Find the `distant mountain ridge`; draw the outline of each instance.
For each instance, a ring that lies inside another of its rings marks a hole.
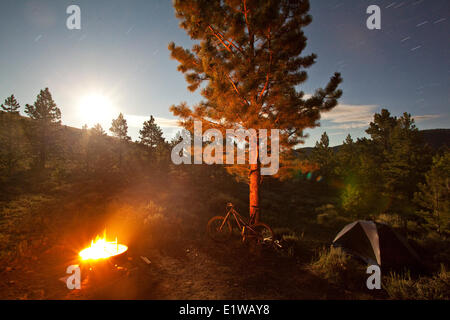
[[[450,129],[429,129],[425,130],[419,130],[426,144],[428,144],[433,150],[437,150],[443,147],[450,147]],[[305,147],[296,149],[296,151],[309,155],[314,148],[312,147]],[[342,145],[337,145],[332,147],[331,147],[336,153]]]
[[[435,150],[439,149],[442,147],[450,147],[450,129],[431,129],[427,130],[421,130],[420,132],[426,143],[430,146]]]
[[[433,148],[433,150],[437,150],[443,147],[450,147],[450,129],[429,129],[425,130],[419,130],[426,144]],[[74,133],[81,133],[81,129],[76,127],[68,126],[63,124],[62,127],[68,131]],[[297,148],[296,151],[308,155],[315,148],[311,147],[304,147],[302,148]],[[23,115],[19,115],[19,119],[22,119],[26,121],[30,121],[31,119]],[[337,145],[338,146],[331,147],[336,153],[342,145]],[[6,113],[0,110],[0,119]]]

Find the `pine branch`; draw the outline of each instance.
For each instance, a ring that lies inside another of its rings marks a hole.
[[[271,47],[271,29],[269,26],[268,33],[268,42],[269,56],[269,60],[268,71],[266,76],[266,80],[263,88],[260,94],[258,99],[261,99],[268,86],[269,82],[270,75],[271,71],[272,64],[273,54]]]
[[[230,47],[231,46],[241,53],[241,54],[245,56],[245,55],[241,48],[234,44],[234,42],[227,39],[226,40],[224,36],[220,31],[216,31],[212,26],[208,24],[208,27],[209,29],[214,35],[222,44],[229,52],[234,54]],[[226,41],[228,44],[227,46],[225,43]]]

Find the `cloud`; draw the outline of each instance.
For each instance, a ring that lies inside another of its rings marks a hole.
[[[435,114],[433,115],[424,115],[412,116],[416,123],[424,122],[425,121],[439,118],[444,117],[443,115]]]
[[[343,131],[338,131],[340,132],[335,132],[327,134],[330,136],[336,136],[348,134],[347,132]]]
[[[326,128],[331,129],[355,129],[364,128],[368,126],[369,122],[365,123],[346,123],[338,125],[326,126]]]
[[[144,122],[150,119],[150,116],[132,115],[125,115],[127,122],[130,127],[138,128],[142,127]],[[162,128],[181,128],[178,124],[178,120],[176,119],[171,119],[159,117],[155,117],[155,120],[158,125]]]
[[[321,119],[328,121],[332,123],[332,125],[326,127],[330,129],[349,129],[366,127],[373,119],[373,114],[377,111],[378,105],[347,105],[339,105],[330,111],[322,114]]]

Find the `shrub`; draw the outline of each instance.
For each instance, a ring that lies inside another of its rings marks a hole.
[[[418,251],[422,257],[426,258],[426,260],[437,267],[438,267],[440,263],[450,264],[450,239],[442,240],[439,235],[435,232],[431,230],[426,236],[421,239],[416,239],[415,241],[419,249]]]
[[[366,284],[363,279],[365,275],[365,271],[362,265],[360,264],[354,259],[340,248],[331,247],[330,249],[323,248],[319,251],[317,259],[311,263],[310,270],[314,273],[326,279],[330,282],[336,284],[351,284],[357,281],[360,284]]]
[[[444,265],[441,265],[441,269],[438,273],[431,277],[421,277],[416,280],[412,279],[409,273],[403,274],[398,274],[392,273],[383,281],[384,287],[390,298],[395,299],[429,300],[450,300],[450,272],[445,269]]]
[[[225,215],[227,210],[226,204],[230,202],[235,206],[237,211],[239,211],[245,208],[245,204],[241,201],[235,197],[229,194],[219,192],[211,196],[207,202],[208,211],[209,216],[220,215]]]
[[[335,227],[343,223],[347,223],[349,220],[346,218],[340,215],[334,205],[330,204],[326,204],[315,209],[317,215],[316,219],[318,224],[329,227]]]

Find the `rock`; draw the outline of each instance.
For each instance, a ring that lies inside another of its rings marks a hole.
[[[141,259],[147,264],[151,264],[151,262],[148,258],[144,256],[140,256]]]

